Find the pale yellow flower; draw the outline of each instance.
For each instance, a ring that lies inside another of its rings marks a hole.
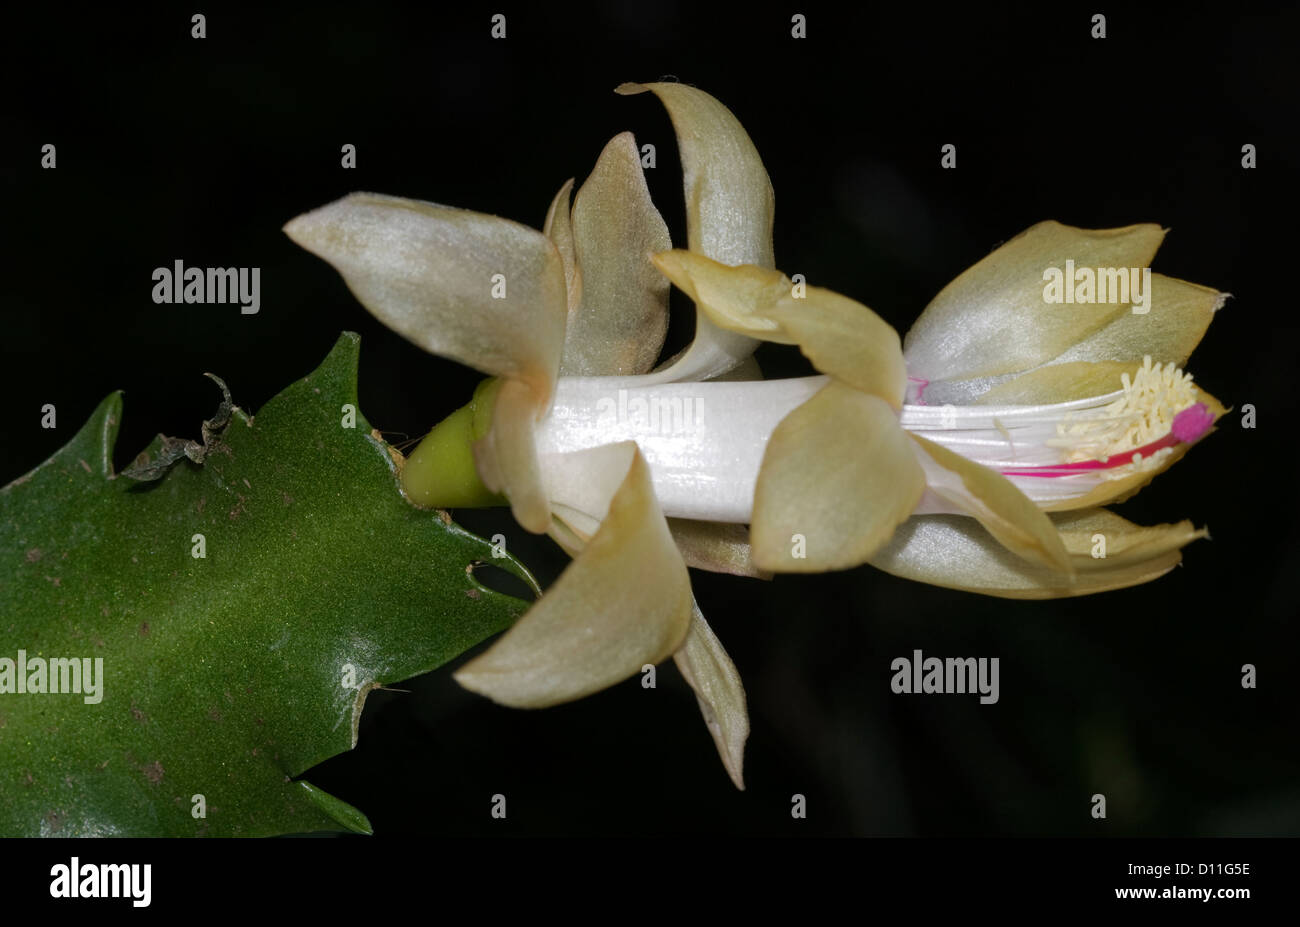
[[[627,132],[613,139],[574,198],[570,180],[554,199],[541,232],[495,216],[375,194],[355,194],[295,219],[285,229],[294,240],[334,265],[366,308],[416,345],[491,374],[469,404],[436,427],[403,465],[402,488],[419,505],[453,507],[507,502],[524,529],[548,533],[575,558],[557,581],[495,645],[455,674],[461,684],[507,705],[538,707],[575,699],[621,681],[672,655],[694,690],[728,772],[739,787],[748,722],[740,676],[694,602],[686,566],[760,577],[772,571],[823,571],[867,562],[902,576],[1001,596],[1073,595],[1132,585],[1169,570],[1196,532],[1187,524],[1141,529],[1093,505],[1132,490],[1187,449],[1184,441],[1118,480],[1077,474],[1022,475],[1029,465],[1074,463],[1079,454],[1117,453],[1176,415],[1189,395],[1218,414],[1222,407],[1178,377],[1148,368],[1141,389],[1115,394],[1120,371],[1137,371],[1145,354],[1181,365],[1208,323],[1210,292],[1163,278],[1149,322],[1133,322],[1115,306],[1074,321],[1052,316],[1022,293],[1029,275],[1059,255],[1130,259],[1142,251],[1072,251],[1084,242],[1150,240],[1150,230],[1089,233],[1045,222],[991,255],[935,298],[902,345],[896,332],[862,304],[815,286],[800,290],[772,267],[772,187],[753,144],[733,115],[709,94],[678,83],[619,87],[624,94],[651,90],[665,104],[676,128],[686,191],[688,248],[675,251],[646,187],[636,144]],[[653,371],[667,327],[668,277],[694,298],[698,308],[695,339],[683,354]],[[760,340],[798,344],[822,375],[763,382],[750,356]],[[1091,538],[1100,530],[1111,540],[1106,560],[1091,557]],[[1130,413],[1144,417],[1141,428],[1111,427]],[[1051,481],[1051,493],[1025,492],[1032,480]],[[1169,387],[1153,400],[1151,377]]]

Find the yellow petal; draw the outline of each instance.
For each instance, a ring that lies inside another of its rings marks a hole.
[[[770,181],[754,145],[736,117],[716,99],[701,90],[679,83],[624,84],[615,92],[626,95],[652,91],[665,106],[674,125],[683,172],[689,249],[729,265],[752,264],[768,268],[774,267],[772,240],[774,197]],[[751,354],[756,346],[752,338],[719,329],[697,313],[695,338],[686,354],[662,375],[665,381],[708,379],[723,373]]]
[[[959,515],[916,516],[898,529],[890,543],[870,560],[872,565],[891,574],[939,586],[1006,598],[1043,599],[1085,595],[1142,584],[1164,575],[1181,561],[1180,547],[1207,534],[1187,522],[1143,528],[1100,508],[1052,517],[1075,566],[1075,579],[1012,555],[977,522]],[[1106,558],[1094,558],[1093,552],[1099,550],[1097,535],[1105,536]]]
[[[627,476],[615,494],[599,529],[561,576],[508,632],[483,654],[466,664],[454,676],[462,686],[513,707],[543,707],[576,699],[608,687],[671,655],[681,646],[691,626],[692,598],[687,570],[676,549],[653,492],[648,466],[634,444],[624,443],[629,462]]]
[[[1144,356],[1151,356],[1153,361],[1183,366],[1204,335],[1215,314],[1229,295],[1207,287],[1152,273],[1149,311],[1145,313],[1124,312],[1118,315],[1106,326],[1061,354],[1052,363],[1076,361],[1112,361],[1141,365]]]
[[[1181,443],[1173,447],[1155,466],[1148,470],[1139,470],[1125,477],[1105,481],[1084,495],[1058,503],[1043,505],[1044,511],[1063,512],[1122,502],[1130,498],[1158,475],[1171,467],[1191,449],[1192,445]],[[1217,422],[1228,410],[1213,396],[1198,387],[1196,401],[1205,405]]]
[[[1125,303],[1053,304],[1044,301],[1044,271],[1052,267],[1064,270],[1067,259],[1073,259],[1076,268],[1148,267],[1165,233],[1157,225],[1147,224],[1104,230],[1083,230],[1051,221],[1036,224],[964,272],[940,292],[913,325],[903,342],[910,375],[932,381],[993,376],[1023,371],[1052,360],[1130,308]]]
[[[795,343],[768,314],[782,297],[790,293],[792,282],[778,271],[750,264],[730,266],[694,252],[677,249],[654,254],[652,260],[658,270],[694,300],[700,312],[718,328],[783,345]]]
[[[693,252],[674,250],[653,256],[657,267],[696,302],[698,307],[719,327],[776,343],[797,344],[818,370],[831,375],[859,389],[885,399],[895,408],[900,410],[908,378],[897,331],[867,307],[832,290],[804,285],[797,297],[791,281],[781,273],[750,265],[728,266]]]
[[[674,539],[688,567],[741,576],[770,579],[772,574],[759,569],[754,565],[748,527],[744,525],[676,518],[669,518],[668,523]]]
[[[483,483],[490,491],[503,494],[509,500],[515,520],[527,530],[536,533],[545,533],[551,525],[550,505],[541,476],[535,439],[536,422],[546,409],[541,396],[522,380],[499,380],[489,431],[474,446],[475,463]]]
[[[913,434],[919,452],[918,457],[926,475],[927,489],[979,521],[999,543],[1018,556],[1050,569],[1071,573],[1073,566],[1059,535],[1048,517],[1009,480],[993,470],[975,463],[943,446]]]
[[[451,358],[488,373],[526,380],[545,402],[549,400],[562,348],[566,298],[562,261],[553,244],[539,232],[502,218],[430,203],[357,192],[291,221],[283,229],[296,243],[331,263],[364,306],[385,324],[425,350]]]
[[[577,193],[572,212],[572,225],[581,290],[580,305],[570,313],[561,368],[562,376],[639,375],[651,370],[658,358],[668,326],[668,283],[650,262],[651,254],[672,246],[666,224],[652,202],[641,167],[639,150],[631,133],[620,133],[605,147],[591,175]]]
[[[1034,405],[1059,403],[1106,395],[1122,388],[1122,374],[1132,374],[1135,366],[1140,367],[1143,361],[1140,357],[1136,363],[1107,361],[1095,362],[1079,361],[1047,365],[1013,377],[993,387],[973,400],[973,405]]]
[[[925,477],[895,411],[883,400],[833,380],[782,420],[769,439],[756,485],[752,532],[754,562],[759,568],[779,572],[816,572],[854,567],[870,557],[915,508],[925,488]]]
[[[818,287],[807,287],[805,298],[795,298],[787,294],[770,310],[769,315],[796,343],[816,368],[860,390],[882,398],[896,409],[901,409],[907,382],[907,372],[897,331],[866,306],[830,290]]]
[[[676,665],[695,693],[707,727],[714,741],[728,774],[737,788],[743,790],[743,753],[749,730],[746,697],[738,671],[699,610],[698,604],[692,601],[693,615],[690,630],[683,645],[674,655]]]

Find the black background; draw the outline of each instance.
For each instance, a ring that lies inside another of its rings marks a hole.
[[[538,225],[562,181],[585,176],[608,137],[629,128],[660,152],[648,182],[677,242],[685,239],[680,175],[670,121],[652,96],[616,97],[616,84],[674,76],[714,94],[740,118],[763,157],[777,194],[777,266],[864,301],[903,332],[941,286],[1000,243],[1043,218],[1096,229],[1152,221],[1171,229],[1154,270],[1233,292],[1188,367],[1227,406],[1256,405],[1258,428],[1241,430],[1239,414],[1119,512],[1143,524],[1190,518],[1214,535],[1186,549],[1184,567],[1145,587],[1073,600],[1013,603],[909,583],[872,570],[758,581],[694,573],[695,595],[746,680],[752,721],[743,794],[728,783],[686,684],[666,665],[653,692],[633,680],[580,702],[542,712],[511,712],[458,689],[446,669],[370,696],[358,746],[304,776],[367,813],[379,834],[602,833],[1113,835],[1300,834],[1300,750],[1297,746],[1295,381],[1294,210],[1297,15],[1266,6],[1185,4],[1159,12],[1106,5],[1108,38],[1090,38],[1092,6],[845,9],[828,3],[706,5],[691,3],[393,5],[371,2],[289,10],[114,6],[94,15],[49,4],[5,15],[9,108],[3,151],[6,286],[0,356],[0,483],[24,473],[62,445],[108,391],[126,389],[119,469],[158,432],[195,436],[219,398],[202,372],[218,372],[250,411],[317,365],[344,328],[362,333],[361,408],[395,442],[415,437],[466,400],[479,375],[423,353],[371,320],[329,266],[295,247],[279,230],[291,217],[358,188],[461,206]],[[891,695],[889,661],[917,647],[932,655],[1001,657],[1001,702]],[[179,258],[192,266],[260,266],[262,311],[244,317],[235,306],[154,306],[150,272]],[[505,512],[462,512],[457,519],[482,535],[504,530],[514,551],[548,583],[566,562],[549,541],[524,536]],[[769,377],[803,370],[789,349],[765,347],[759,356]],[[690,341],[691,312],[675,303],[669,352]],[[490,795],[508,795],[509,819],[490,819]],[[59,430],[39,428],[42,404],[58,406]],[[57,144],[58,169],[39,169],[42,144]],[[957,145],[957,170],[939,169],[939,147]],[[1091,819],[1089,797],[1107,794],[1108,820]],[[191,13],[206,13],[208,38],[190,39]],[[790,38],[791,13],[808,16],[808,39]],[[489,18],[505,12],[509,38],[492,41]],[[808,819],[790,819],[791,794],[807,795]],[[339,168],[342,144],[358,146],[357,170]],[[1242,690],[1239,670],[1256,664],[1260,688]],[[1240,167],[1244,143],[1258,146],[1258,169]]]

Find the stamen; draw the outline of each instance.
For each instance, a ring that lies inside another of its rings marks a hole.
[[[1030,499],[1042,505],[1054,504],[1086,494],[1102,483],[1159,467],[1179,446],[1199,440],[1212,427],[1214,416],[1200,399],[1191,377],[1172,364],[1153,364],[1148,356],[1136,372],[1121,375],[1121,388],[1101,395],[1059,403],[1038,405],[946,405],[904,404],[901,425],[1011,479]]]
[[[1058,477],[1092,470],[1105,479],[1120,479],[1134,471],[1153,468],[1180,443],[1190,443],[1202,437],[1213,423],[1213,416],[1204,404],[1195,402],[1197,394],[1190,375],[1171,364],[1153,364],[1147,355],[1135,376],[1122,375],[1123,393],[1104,409],[1079,414],[1067,413],[1057,428],[1057,436],[1046,441],[1046,446],[1060,449],[1065,459],[1061,463],[1001,471],[1008,476]]]
[[[1171,432],[1161,439],[1134,450],[1111,456],[1103,460],[1089,460],[1052,466],[1002,471],[1005,476],[1031,476],[1052,477],[1087,471],[1111,469],[1131,464],[1140,466],[1143,461],[1152,461],[1159,452],[1176,446],[1180,443],[1192,443],[1204,435],[1213,423],[1213,416],[1204,403],[1198,403],[1181,411],[1175,416]]]

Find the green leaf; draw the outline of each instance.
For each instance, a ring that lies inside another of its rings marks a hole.
[[[391,453],[357,410],[354,429],[343,427],[346,403],[355,408],[359,336],[345,332],[321,367],[274,398],[253,418],[237,408],[199,466],[182,458],[157,482],[139,483],[112,473],[112,453],[122,406],[120,394],[109,395],[71,442],[37,469],[0,490],[0,833],[12,835],[263,835],[326,830],[370,831],[363,813],[293,777],[355,744],[359,716],[369,689],[432,670],[512,623],[529,603],[485,588],[472,576],[471,563],[491,562],[536,585],[513,558],[493,559],[490,544],[456,527],[443,513],[414,508],[401,496]],[[28,659],[102,659],[102,701],[85,694],[16,692],[19,651]],[[198,794],[206,803],[206,817],[194,817]],[[206,557],[192,556],[202,533]]]

